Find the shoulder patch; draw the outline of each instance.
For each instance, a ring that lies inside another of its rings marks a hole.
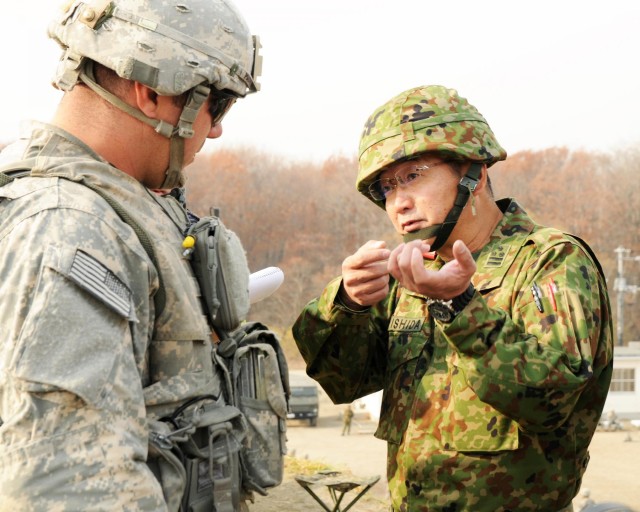
[[[77,250],[75,255],[68,275],[74,282],[118,313],[126,317],[130,316],[132,303],[131,302],[131,292],[127,286],[111,271],[99,261],[83,251]]]
[[[508,253],[508,247],[500,245],[495,247],[487,257],[486,261],[485,266],[491,268],[497,268],[502,266]]]

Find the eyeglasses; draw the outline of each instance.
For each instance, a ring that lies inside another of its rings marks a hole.
[[[212,119],[212,126],[219,124],[235,102],[237,97],[229,93],[216,90],[212,90],[209,100],[208,109]]]
[[[442,165],[448,164],[450,161],[445,161],[434,164],[418,166],[397,172],[392,178],[387,178],[379,179],[370,184],[368,188],[371,198],[376,201],[384,201],[396,190],[398,186],[406,187],[414,185],[425,175],[426,171]]]

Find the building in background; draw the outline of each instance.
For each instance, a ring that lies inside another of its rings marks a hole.
[[[613,374],[609,393],[606,400],[603,412],[603,416],[613,409],[620,419],[640,419],[640,341],[630,341],[627,346],[614,346]]]

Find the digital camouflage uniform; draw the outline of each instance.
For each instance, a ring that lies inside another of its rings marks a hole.
[[[513,200],[498,202],[505,215],[486,246],[475,257],[478,269],[472,280],[477,291],[468,306],[448,325],[439,325],[428,315],[425,297],[401,288],[392,280],[389,296],[366,312],[355,315],[334,302],[341,281],[337,278],[327,286],[320,298],[309,303],[294,326],[294,336],[307,365],[308,373],[319,382],[335,403],[347,403],[383,388],[381,417],[375,436],[388,442],[388,479],[394,511],[557,511],[570,504],[576,494],[589,457],[587,449],[603,407],[612,371],[612,336],[609,304],[604,279],[593,259],[575,239],[556,230],[536,225]],[[542,313],[537,307],[530,288],[536,283],[542,291]],[[444,263],[439,259],[424,263],[434,270]]]
[[[219,393],[219,384],[212,366],[210,332],[199,301],[199,292],[188,261],[182,257],[182,229],[186,224],[185,212],[173,200],[157,197],[136,180],[108,164],[78,140],[58,129],[40,124],[35,130],[24,157],[33,157],[33,173],[40,177],[22,177],[1,188],[0,275],[0,417],[5,421],[0,430],[0,511],[104,510],[159,511],[168,509],[159,484],[146,463],[150,420],[157,420],[193,396]],[[166,304],[161,315],[156,318],[153,296],[159,290],[159,276],[131,226],[123,222],[107,202],[81,182],[96,185],[120,203],[151,237],[164,285]]]
[[[234,508],[239,478],[229,473],[225,483],[214,473],[224,464],[213,449],[202,449],[193,440],[231,408],[209,405],[222,389],[212,358],[211,332],[202,310],[199,287],[182,245],[188,215],[172,197],[160,198],[128,174],[116,169],[73,136],[51,126],[40,125],[33,130],[22,164],[37,177],[21,177],[0,188],[0,326],[0,419],[0,510],[15,512],[73,510],[178,511],[188,471],[207,456],[208,474],[195,479],[185,498],[191,506],[201,490],[210,503],[212,493],[218,512]],[[103,102],[149,126],[165,139],[169,152],[161,189],[170,189],[182,184],[186,140],[194,137],[194,121],[207,107],[212,125],[218,124],[235,100],[257,91],[260,71],[259,39],[251,34],[242,15],[229,0],[195,0],[182,4],[136,0],[84,0],[66,2],[48,26],[48,35],[60,46],[61,56],[52,84],[66,94],[80,83],[95,93],[95,104]],[[174,124],[144,112],[107,89],[111,79],[98,84],[97,63],[124,80],[134,81],[161,96],[181,97],[179,115]],[[182,437],[183,445],[190,443],[194,459],[181,462],[171,449],[181,439],[167,437],[170,426],[203,427],[191,437]],[[58,114],[68,116],[77,103],[73,94]],[[80,115],[73,111],[70,123],[74,132],[82,130]],[[207,395],[208,406],[196,407],[194,398]],[[229,435],[217,437],[221,443],[236,434],[235,424]],[[95,112],[87,108],[85,114],[95,125]],[[138,147],[133,139],[123,158]],[[180,424],[179,412],[190,417]],[[170,421],[158,421],[173,412]]]

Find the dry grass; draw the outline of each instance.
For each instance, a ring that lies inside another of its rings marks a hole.
[[[349,475],[354,475],[346,465],[331,465],[324,462],[312,460],[305,458],[297,458],[294,453],[293,455],[286,455],[284,458],[284,466],[285,478],[292,478],[297,475],[309,475],[324,471],[334,471]]]

